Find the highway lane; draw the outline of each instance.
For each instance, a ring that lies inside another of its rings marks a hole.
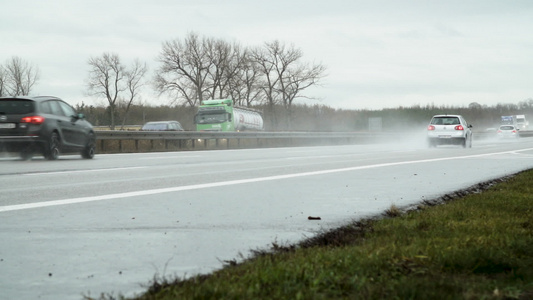
[[[247,257],[249,249],[266,248],[273,241],[281,243],[295,242],[322,230],[342,225],[351,220],[378,214],[393,205],[407,206],[485,181],[531,168],[533,164],[533,139],[522,139],[517,142],[488,141],[475,143],[472,149],[449,147],[426,149],[422,143],[413,142],[402,145],[365,145],[159,153],[98,155],[91,162],[75,156],[64,156],[53,162],[38,159],[22,161],[5,156],[0,159],[0,291],[10,299],[79,299],[83,293],[96,296],[103,292],[130,294],[143,291],[142,284],[146,284],[155,276],[182,276],[208,272],[220,267],[223,260],[238,259],[240,254]],[[321,216],[321,221],[309,221],[307,216]]]

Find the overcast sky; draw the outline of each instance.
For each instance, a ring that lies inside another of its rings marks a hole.
[[[183,38],[191,31],[203,36],[238,42],[244,46],[256,46],[276,39],[303,50],[304,61],[322,63],[327,67],[327,75],[322,86],[308,91],[306,95],[322,98],[319,102],[298,100],[298,103],[319,104],[348,109],[376,109],[428,104],[465,106],[472,102],[489,105],[500,103],[516,103],[533,97],[533,1],[493,0],[445,0],[441,1],[359,0],[298,1],[282,0],[257,1],[251,0],[154,0],[150,1],[124,0],[88,1],[76,0],[0,0],[0,64],[15,55],[39,67],[41,77],[32,94],[59,96],[74,105],[83,101],[91,103],[86,96],[85,81],[89,71],[88,59],[108,52],[118,54],[127,65],[137,58],[148,63],[152,75],[158,66],[156,59],[163,42]],[[143,96],[146,103],[167,104],[168,100],[149,93]]]

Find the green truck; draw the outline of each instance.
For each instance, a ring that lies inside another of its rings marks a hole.
[[[216,99],[214,100],[206,100],[202,102],[194,119],[197,131],[234,131],[263,130],[263,119],[261,114],[259,111],[247,108],[234,106],[232,99]]]

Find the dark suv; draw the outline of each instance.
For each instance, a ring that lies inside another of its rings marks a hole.
[[[19,152],[22,159],[30,159],[35,152],[41,153],[46,159],[53,160],[57,159],[60,152],[80,152],[82,157],[89,159],[93,158],[95,153],[95,135],[92,125],[85,119],[83,114],[77,114],[74,108],[59,98],[47,96],[39,96],[37,97],[0,97],[0,151]]]

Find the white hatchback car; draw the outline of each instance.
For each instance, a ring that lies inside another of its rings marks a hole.
[[[498,130],[497,132],[497,136],[502,139],[507,138],[511,138],[515,139],[519,138],[519,131],[517,127],[513,125],[501,125]]]
[[[439,145],[448,145],[452,144],[470,148],[472,147],[472,130],[471,132],[472,125],[468,124],[461,115],[436,115],[431,120],[427,128],[427,133],[428,145],[431,147],[435,147]]]

